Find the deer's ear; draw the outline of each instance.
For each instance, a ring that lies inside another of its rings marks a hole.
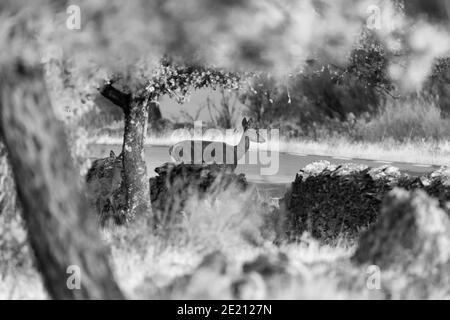
[[[113,150],[110,151],[110,156],[111,158],[115,158],[115,154]]]
[[[247,123],[248,123],[246,118],[244,117],[242,121],[242,127],[245,128],[247,127]]]

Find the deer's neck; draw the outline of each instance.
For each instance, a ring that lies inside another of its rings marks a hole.
[[[249,149],[250,144],[250,140],[248,136],[247,137],[246,132],[244,132],[239,142],[235,147],[236,160],[238,160],[242,158]]]

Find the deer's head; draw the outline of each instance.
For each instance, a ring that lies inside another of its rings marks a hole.
[[[249,139],[251,141],[258,143],[263,143],[266,141],[265,140],[260,133],[259,128],[253,125],[253,123],[252,119],[248,120],[245,117],[242,121],[242,125],[244,132],[244,133]]]

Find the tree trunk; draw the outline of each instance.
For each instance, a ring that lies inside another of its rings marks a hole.
[[[133,219],[136,215],[149,214],[151,209],[150,202],[149,183],[146,170],[144,144],[147,131],[149,106],[149,101],[145,98],[135,98],[130,101],[129,107],[124,109],[125,115],[124,140],[123,145],[124,173],[124,188],[126,196],[126,202],[128,213],[128,218]]]
[[[124,130],[123,153],[124,168],[122,190],[125,195],[125,199],[127,212],[126,216],[128,221],[133,220],[136,215],[142,215],[151,213],[149,186],[145,161],[145,154],[144,147],[147,130],[150,104],[154,103],[155,97],[148,97],[144,95],[136,97],[123,93],[109,83],[100,88],[100,93],[113,103],[122,108],[124,115]]]
[[[6,69],[0,70],[0,130],[10,156],[12,168],[28,231],[29,242],[35,254],[37,266],[42,275],[45,287],[52,298],[59,299],[119,299],[123,296],[113,277],[108,261],[108,250],[99,237],[95,217],[85,198],[79,174],[74,166],[69,154],[64,128],[54,115],[45,85],[41,67],[30,67],[18,62]],[[80,271],[81,288],[77,289],[77,280],[70,285],[70,276],[77,277],[76,270]]]

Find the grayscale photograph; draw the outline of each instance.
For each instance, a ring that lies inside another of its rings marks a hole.
[[[281,314],[282,308],[276,301],[323,300],[450,300],[450,0],[0,0],[0,300],[128,300],[169,301],[163,311],[169,316],[198,319],[239,315],[262,318]]]

